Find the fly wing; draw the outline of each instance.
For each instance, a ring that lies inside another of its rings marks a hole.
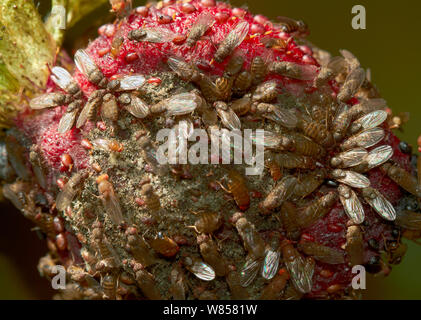
[[[265,115],[265,116],[287,128],[295,128],[297,125],[298,120],[297,117],[293,111],[289,109],[284,108],[280,106],[274,106],[273,110],[273,114],[272,111]]]
[[[249,29],[249,24],[247,21],[243,21],[239,23],[234,27],[234,28],[227,36],[223,42],[229,46],[233,48],[235,48],[239,46],[244,40],[248,33]]]
[[[240,283],[242,287],[246,287],[250,285],[253,282],[257,275],[259,271],[261,263],[261,261],[255,259],[254,257],[248,256],[244,265],[240,273]]]
[[[303,293],[309,293],[312,288],[312,279],[314,271],[314,261],[312,264],[310,260],[306,260],[302,255],[297,252],[297,255],[292,259],[287,259],[285,262],[286,267],[291,277],[292,283],[296,289]]]
[[[394,152],[392,147],[387,145],[383,145],[376,148],[370,151],[365,160],[368,166],[367,171],[371,169],[379,166],[383,164],[389,160],[393,155]]]
[[[351,167],[356,166],[363,162],[365,157],[368,153],[367,152],[364,148],[356,148],[342,153],[337,156],[342,160],[340,168],[347,168]]]
[[[343,206],[346,213],[349,217],[354,223],[359,224],[364,223],[365,215],[363,207],[357,196],[353,190],[347,186],[341,185],[339,189],[338,188],[340,200]]]
[[[59,106],[63,104],[64,100],[64,95],[60,93],[52,92],[54,93],[47,93],[34,98],[30,101],[30,105],[31,109],[37,110],[47,108]]]
[[[96,99],[88,100],[78,117],[76,125],[77,128],[81,128],[91,116],[95,110],[99,105],[100,104],[102,99],[100,98],[94,98]]]
[[[194,111],[198,106],[198,96],[194,93],[181,93],[170,98],[167,102],[167,110],[166,114],[168,117],[173,116],[178,116],[188,114]]]
[[[73,126],[75,122],[77,113],[78,113],[78,109],[77,108],[73,110],[64,114],[60,120],[57,131],[62,134],[70,130]]]
[[[124,221],[122,211],[119,202],[114,193],[115,192],[111,192],[110,195],[102,197],[104,207],[106,211],[108,216],[113,223],[117,225],[119,225]]]
[[[241,128],[241,122],[237,115],[235,113],[231,108],[226,109],[228,110],[223,110],[219,108],[217,110],[219,117],[220,115],[221,120],[224,125],[225,126],[231,130],[240,130]]]
[[[120,83],[120,87],[117,91],[127,91],[136,90],[140,88],[145,84],[146,80],[144,76],[140,75],[131,75],[129,76],[125,76],[119,79]]]
[[[195,261],[191,267],[191,271],[195,274],[196,277],[204,281],[211,281],[215,279],[215,272],[211,266],[202,261]]]
[[[363,175],[353,171],[339,170],[334,170],[333,174],[336,180],[341,183],[345,184],[354,188],[366,188],[370,186],[370,180],[366,177]]]
[[[392,221],[396,220],[396,212],[393,206],[377,189],[372,188],[368,188],[363,190],[363,194],[364,198],[369,205],[382,217],[387,220]]]
[[[215,21],[215,20],[214,16],[210,13],[206,11],[200,14],[195,22],[192,27],[187,40],[188,42],[192,41],[193,42],[197,40],[201,37],[202,37]]]
[[[341,149],[346,150],[352,148],[356,146],[363,148],[368,148],[375,145],[380,142],[384,138],[385,134],[384,130],[381,128],[377,127],[375,128],[369,129],[351,137],[347,140],[341,144]]]
[[[72,77],[69,72],[65,69],[61,67],[52,67],[52,73],[51,78],[55,84],[61,88],[62,89],[66,91],[70,84],[72,84],[74,81]]]
[[[153,28],[145,28],[142,30],[146,32],[146,37],[139,41],[142,41],[154,43],[162,43],[171,42],[177,35],[177,34],[170,30],[165,28],[160,28],[157,27]]]
[[[273,250],[271,249],[267,251],[263,264],[262,271],[262,277],[265,279],[269,280],[273,278],[276,274],[278,270],[280,260],[280,256],[281,254],[279,250]]]
[[[131,95],[131,103],[123,107],[131,114],[137,118],[138,118],[142,119],[146,117],[150,114],[149,110],[149,106],[141,99],[135,95]]]
[[[362,130],[366,130],[377,127],[381,124],[386,120],[388,115],[386,111],[381,110],[377,110],[377,111],[372,112],[354,121],[353,125],[359,125],[359,126]]]
[[[81,72],[87,77],[93,72],[97,70],[98,70],[98,68],[94,62],[89,56],[84,49],[79,49],[75,54],[74,58],[76,66],[80,72]]]

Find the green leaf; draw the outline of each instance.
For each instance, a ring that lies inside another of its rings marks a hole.
[[[55,45],[54,41],[46,30],[42,21],[32,1],[24,0],[0,0],[0,51],[1,57],[11,75],[17,79],[19,83],[27,88],[34,90],[38,87],[44,87],[49,74],[48,66],[52,66],[55,55]]]

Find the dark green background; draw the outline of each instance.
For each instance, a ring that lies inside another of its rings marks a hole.
[[[420,41],[421,21],[421,3],[417,1],[349,1],[345,0],[305,1],[250,1],[246,4],[252,12],[264,14],[271,18],[282,15],[305,20],[312,30],[308,40],[337,55],[339,49],[345,48],[356,54],[364,67],[371,69],[374,82],[395,113],[406,111],[410,112],[411,119],[404,127],[404,131],[397,135],[416,148],[416,140],[421,131],[421,90],[419,78],[421,73]],[[47,298],[51,292],[46,281],[39,281],[35,268],[40,253],[46,250],[40,242],[39,247],[31,247],[38,241],[33,233],[29,234],[30,225],[15,216],[19,213],[3,206],[1,210],[6,228],[12,228],[19,223],[19,233],[9,232],[0,236],[0,298]],[[421,299],[421,248],[407,240],[409,250],[402,263],[394,268],[390,276],[383,279],[375,279],[368,277],[367,289],[364,293],[364,298],[377,299]],[[353,30],[351,26],[352,15],[351,10],[353,5],[364,5],[367,12],[367,30]],[[69,48],[70,43],[86,31],[87,27],[99,16],[97,12],[80,22],[71,32],[66,43]],[[48,1],[38,1],[40,10],[46,10]],[[244,1],[232,1],[233,6],[244,6]],[[106,14],[106,9],[102,9],[102,15]],[[140,0],[135,4],[142,4]]]

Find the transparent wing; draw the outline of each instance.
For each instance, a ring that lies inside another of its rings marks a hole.
[[[342,149],[347,149],[352,148],[356,146],[363,148],[368,148],[375,145],[380,142],[384,138],[385,134],[384,130],[381,128],[377,127],[375,128],[369,129],[351,137],[347,140],[341,145]]]
[[[356,124],[360,129],[358,130],[366,130],[377,127],[381,124],[386,120],[388,115],[386,111],[381,110],[377,110],[368,114],[353,122],[354,127]]]
[[[338,189],[340,200],[343,206],[346,213],[353,222],[357,224],[360,224],[364,222],[365,216],[364,210],[362,205],[354,191],[350,188],[342,184]]]
[[[143,39],[139,40],[142,41],[154,43],[164,43],[173,41],[173,40],[177,35],[177,34],[168,29],[155,27],[156,28],[144,28],[141,30],[145,31],[146,35]]]
[[[78,109],[75,109],[74,111],[68,112],[65,113],[60,120],[57,131],[62,134],[70,130],[73,126],[75,122],[77,113],[78,113]]]
[[[303,293],[307,293],[311,291],[312,287],[312,279],[314,271],[314,263],[312,264],[308,261],[301,255],[297,251],[297,255],[293,259],[289,259],[285,261],[286,268],[290,275],[293,284],[296,289]]]
[[[273,113],[271,112],[264,116],[278,123],[287,128],[295,128],[297,124],[298,120],[295,114],[292,110],[278,106],[273,106]]]
[[[257,275],[260,269],[261,263],[261,261],[257,260],[252,257],[248,256],[244,265],[240,273],[240,283],[242,287],[246,287],[250,285],[253,282]]]
[[[191,270],[195,275],[198,278],[205,281],[211,281],[215,279],[215,272],[211,266],[202,261],[195,261],[191,267]]]
[[[366,156],[365,161],[366,162],[368,166],[367,170],[377,167],[383,164],[389,160],[393,155],[393,149],[391,146],[387,145],[383,145],[376,148],[370,151],[368,155]]]
[[[377,190],[373,188],[368,188],[363,190],[363,194],[364,198],[369,205],[382,217],[387,220],[392,221],[396,220],[396,212],[392,204]]]
[[[327,66],[328,68],[329,69],[333,71],[336,74],[342,73],[346,68],[346,62],[344,58],[339,56],[338,56],[331,58]]]
[[[69,85],[73,83],[74,81],[72,77],[69,72],[65,69],[61,67],[53,67],[52,69],[52,73],[51,78],[55,84],[61,88],[62,89],[66,91]]]
[[[214,16],[210,13],[206,11],[207,12],[202,12],[198,17],[196,21],[193,25],[189,34],[187,41],[195,41],[199,39],[200,37],[204,35],[209,28],[215,21],[215,20]]]
[[[101,99],[100,98],[96,98],[91,100],[87,102],[82,110],[79,115],[76,125],[77,128],[81,128],[91,116],[95,110],[99,105],[101,101]]]
[[[241,122],[237,115],[232,109],[228,107],[227,110],[225,110],[218,108],[217,111],[218,114],[221,119],[221,120],[224,125],[225,126],[231,130],[237,130],[241,129]]]
[[[262,273],[262,277],[265,279],[269,280],[273,278],[276,274],[278,270],[280,260],[280,256],[281,254],[279,250],[273,250],[271,249],[267,251],[265,258],[263,262]]]
[[[137,118],[141,118],[142,119],[148,116],[150,112],[149,111],[149,107],[143,100],[138,97],[134,95],[131,95],[131,103],[123,107],[131,114]]]
[[[109,196],[106,196],[102,198],[103,200],[103,204],[108,216],[113,223],[117,225],[121,224],[124,221],[123,216],[121,208],[119,202],[114,193],[115,192],[110,192]]]
[[[354,188],[366,188],[370,186],[370,182],[368,178],[361,174],[353,171],[342,170],[338,169],[333,171],[332,172],[333,177],[339,182],[345,184]]]
[[[172,116],[176,116],[188,114],[194,111],[198,106],[198,98],[197,94],[193,93],[182,93],[172,97],[168,99],[167,104],[167,110],[166,114],[168,117]]]
[[[238,47],[244,40],[248,33],[249,29],[249,24],[247,21],[243,21],[239,23],[234,27],[234,28],[227,36],[223,42],[233,48]]]
[[[120,82],[120,87],[117,91],[127,91],[136,90],[140,88],[145,84],[146,80],[144,76],[140,75],[129,75],[118,79]]]
[[[406,210],[401,210],[403,211],[398,211],[395,223],[399,226],[406,229],[413,230],[421,230],[421,215],[419,212],[415,212]]]
[[[270,131],[265,130],[264,133],[264,137],[256,136],[254,131],[252,134],[252,141],[257,145],[262,145],[267,148],[276,148],[280,146],[281,142],[281,137],[277,134]]]
[[[88,78],[89,74],[97,70],[98,70],[98,68],[94,62],[89,56],[84,49],[79,49],[75,54],[74,59],[76,66],[80,72],[82,72]]]
[[[339,167],[343,168],[347,168],[351,167],[356,166],[364,161],[364,157],[367,156],[368,152],[363,148],[356,148],[351,150],[341,153],[336,157],[341,160],[341,164]]]
[[[47,93],[34,98],[30,101],[30,105],[31,109],[37,110],[46,108],[59,106],[63,104],[64,102],[64,95],[60,93],[56,93],[55,92],[51,93]]]

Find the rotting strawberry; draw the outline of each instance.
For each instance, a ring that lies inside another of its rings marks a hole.
[[[40,273],[49,277],[52,265],[63,264],[72,277],[61,298],[122,298],[177,299],[209,297],[223,299],[271,297],[277,299],[314,298],[354,298],[358,296],[351,286],[353,265],[362,264],[370,272],[388,274],[391,264],[399,262],[403,256],[401,237],[406,229],[420,231],[416,216],[420,208],[401,204],[421,195],[411,162],[411,153],[390,130],[386,105],[354,56],[344,49],[337,58],[307,42],[308,28],[301,22],[286,18],[273,23],[263,16],[211,0],[165,1],[135,9],[125,16],[127,1],[111,1],[120,18],[99,28],[99,37],[75,54],[76,70],[72,76],[61,66],[51,67],[51,75],[43,94],[33,98],[15,119],[15,128],[9,129],[5,140],[7,155],[18,177],[16,182],[9,181],[3,188],[4,195],[47,234],[50,253],[39,262]],[[178,134],[190,136],[194,128],[202,128],[212,135],[212,129],[265,129],[265,139],[254,138],[254,144],[263,144],[273,180],[268,171],[256,176],[242,175],[246,165],[162,165],[157,162],[155,137],[164,126],[174,128]],[[47,229],[54,217],[64,219],[65,231]]]

